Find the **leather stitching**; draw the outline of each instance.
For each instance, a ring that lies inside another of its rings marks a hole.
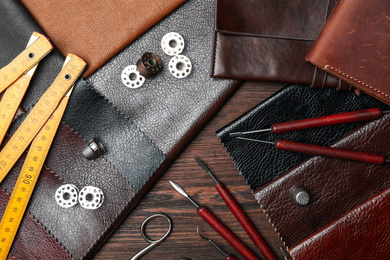
[[[325,69],[331,69],[340,74],[351,79],[356,82],[370,88],[371,89],[388,98],[389,98],[389,95],[374,87],[360,80],[359,80],[352,76],[334,67],[329,65],[325,65]]]

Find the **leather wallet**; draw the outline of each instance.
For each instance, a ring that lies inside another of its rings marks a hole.
[[[223,128],[217,131],[217,135],[229,153],[239,170],[252,190],[256,190],[284,173],[309,157],[308,155],[275,149],[273,145],[240,140],[229,136],[229,132],[238,132],[270,128],[271,124],[301,119],[377,107],[388,109],[387,105],[367,95],[357,96],[352,92],[338,91],[332,88],[318,89],[312,89],[296,85],[289,85],[278,92]],[[355,122],[355,123],[336,125],[291,132],[276,135],[269,132],[247,135],[246,137],[269,141],[281,139],[326,146],[331,144],[365,122]]]
[[[80,79],[77,83],[70,99],[61,124],[53,143],[25,216],[22,224],[25,228],[18,233],[10,257],[25,259],[30,255],[42,259],[91,258],[125,218],[180,152],[205,124],[240,84],[238,81],[213,79],[209,78],[207,62],[211,62],[212,35],[208,33],[212,27],[214,2],[189,1],[176,11],[116,56],[108,63],[86,80]],[[152,49],[167,63],[170,57],[166,56],[159,51],[161,37],[173,28],[182,34],[187,42],[186,54],[191,58],[194,70],[188,78],[177,81],[166,69],[153,79],[148,79],[146,84],[140,89],[129,89],[120,81],[120,75],[124,67],[136,63],[143,53]],[[24,48],[33,31],[42,31],[32,17],[19,1],[5,0],[0,2],[0,66],[6,65]],[[105,196],[105,201],[100,209],[93,211],[84,209],[79,205],[71,209],[66,210],[57,205],[54,198],[54,191],[64,183],[71,183],[80,188],[90,185],[100,188]],[[60,70],[64,59],[58,51],[54,50],[39,64],[22,104],[28,113],[54,79]],[[85,160],[80,151],[92,137],[97,137],[108,150],[104,155],[92,161]],[[0,209],[4,208],[20,170],[22,158],[0,185]],[[13,133],[27,114],[22,114],[11,126],[9,133]],[[193,22],[186,17],[195,12],[199,23],[195,27]],[[106,80],[111,83],[104,87]]]
[[[230,78],[244,80],[272,81],[311,85],[314,87],[331,86],[349,90],[349,86],[332,76],[328,76],[320,70],[316,70],[314,66],[305,61],[305,56],[312,46],[325,23],[327,18],[335,4],[336,0],[305,0],[301,1],[265,0],[248,0],[244,1],[226,0],[217,0],[213,58],[212,67],[212,76],[219,78]]]
[[[295,245],[326,226],[376,194],[390,186],[388,175],[390,168],[390,164],[376,165],[345,160],[320,157],[312,157],[272,182],[255,192],[255,197],[288,248]],[[390,115],[386,114],[382,117],[366,124],[349,134],[331,146],[357,151],[381,154],[388,158],[390,154]],[[305,206],[297,206],[289,197],[289,191],[295,185],[300,185],[304,187],[310,196],[310,202]],[[363,249],[367,245],[362,245]]]
[[[352,210],[338,219],[289,250],[291,255],[297,260],[304,259],[330,259],[334,260],[355,259],[386,259],[390,254],[390,240],[389,236],[390,230],[390,189],[385,190]]]
[[[306,58],[310,62],[329,73],[337,77],[363,91],[381,100],[386,103],[390,104],[390,87],[388,83],[390,80],[390,66],[388,60],[390,53],[390,49],[387,44],[390,40],[390,35],[388,25],[388,14],[390,11],[390,2],[379,0],[372,1],[356,0],[342,0],[339,1],[318,38]]]
[[[130,1],[126,0],[112,1],[105,0],[83,1],[62,0],[58,1],[43,2],[38,0],[23,0],[21,1],[32,14],[54,44],[62,53],[65,57],[68,53],[75,53],[81,57],[87,62],[88,66],[82,77],[86,78],[129,44],[169,14],[179,6],[185,2],[185,0],[161,0],[157,1],[139,0],[134,0]]]

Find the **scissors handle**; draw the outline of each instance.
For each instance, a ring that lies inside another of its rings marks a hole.
[[[163,214],[155,214],[151,216],[150,216],[143,221],[140,231],[142,236],[146,241],[150,243],[148,246],[143,249],[130,259],[131,260],[136,260],[162,242],[170,233],[172,229],[172,223],[170,219],[167,215]],[[168,223],[168,230],[165,234],[164,236],[157,240],[152,240],[146,236],[145,229],[146,224],[152,219],[157,217],[161,217],[166,219]]]
[[[136,260],[138,259],[152,249],[160,243],[163,241],[161,240],[156,242],[151,243],[146,247],[143,249],[130,259],[131,260]]]

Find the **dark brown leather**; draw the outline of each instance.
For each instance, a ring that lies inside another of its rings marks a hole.
[[[72,259],[69,254],[56,240],[30,213],[26,213],[21,223],[16,237],[11,248],[10,253],[14,259],[44,259],[48,260],[57,259]],[[0,189],[0,214],[3,215],[10,196],[4,189]],[[9,255],[8,259],[13,259]]]
[[[58,242],[65,247],[74,258],[78,259],[84,257],[102,238],[106,231],[121,214],[135,195],[135,191],[123,176],[119,173],[102,157],[89,161],[82,156],[81,150],[87,144],[81,137],[66,125],[62,123],[53,142],[45,164],[50,170],[42,171],[27,210],[36,219],[43,225]],[[55,203],[54,196],[56,189],[65,183],[71,183],[80,189],[86,186],[94,186],[99,188],[103,191],[105,199],[103,205],[97,210],[87,210],[78,205],[69,209],[62,208]],[[24,161],[22,157],[3,181],[0,187],[11,193]]]
[[[32,14],[54,44],[62,53],[65,57],[68,53],[74,53],[80,56],[87,62],[88,66],[83,75],[84,78],[88,76],[154,25],[187,0],[161,0],[157,1],[139,0],[122,0],[110,1],[106,0],[90,1],[84,1],[62,0],[46,2],[35,0],[22,0],[22,2]]]
[[[335,4],[336,0],[306,0],[302,1],[266,0],[248,0],[244,1],[226,0],[217,0],[214,48],[214,56],[212,64],[212,77],[246,80],[275,81],[310,85],[315,75],[315,67],[303,59],[310,49],[325,23],[327,16]],[[337,87],[339,83],[335,77],[329,76],[326,81],[327,86]],[[313,87],[319,87],[315,83]]]
[[[289,250],[291,255],[296,260],[316,259],[321,260],[369,259],[387,259],[390,255],[390,189],[387,189],[349,212],[343,216]]]
[[[390,49],[387,43],[390,41],[390,33],[388,25],[388,15],[390,11],[390,2],[385,0],[376,0],[372,1],[358,0],[340,0],[331,15],[313,47],[308,54],[306,58],[308,61],[361,90],[389,104],[390,104],[390,87],[388,83],[390,80],[390,66],[388,60],[390,56]]]
[[[255,192],[256,199],[288,247],[292,246],[319,230],[371,197],[390,186],[390,180],[388,176],[390,169],[390,164],[380,165],[375,165],[344,160],[319,157],[312,157],[267,185]],[[381,118],[371,122],[352,132],[331,146],[366,152],[383,154],[387,159],[390,155],[390,115],[388,114]],[[296,206],[289,197],[289,191],[293,185],[300,185],[305,186],[311,197],[311,203],[306,206]]]

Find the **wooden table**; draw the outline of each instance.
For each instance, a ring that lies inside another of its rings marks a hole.
[[[170,216],[173,223],[173,230],[169,237],[159,245],[146,254],[142,259],[179,259],[183,258],[192,259],[225,259],[223,255],[205,240],[201,239],[196,232],[196,227],[199,226],[202,234],[211,239],[225,251],[233,254],[239,259],[244,259],[217,233],[197,215],[195,207],[186,199],[171,187],[169,180],[173,180],[182,186],[191,197],[200,204],[205,204],[218,217],[246,244],[258,255],[263,257],[223,201],[214,187],[215,183],[199,166],[192,157],[197,156],[206,163],[219,181],[223,182],[243,208],[278,257],[282,259],[279,249],[283,244],[272,226],[261,210],[251,191],[238,171],[233,162],[215,134],[215,132],[280,89],[284,85],[246,82],[235,94],[190,144],[171,166],[163,176],[141,201],[97,254],[94,259],[128,259],[140,250],[147,246],[147,242],[140,236],[140,226],[145,218],[156,213],[164,213]],[[166,231],[166,223],[157,219],[146,229],[149,236],[156,239]]]

